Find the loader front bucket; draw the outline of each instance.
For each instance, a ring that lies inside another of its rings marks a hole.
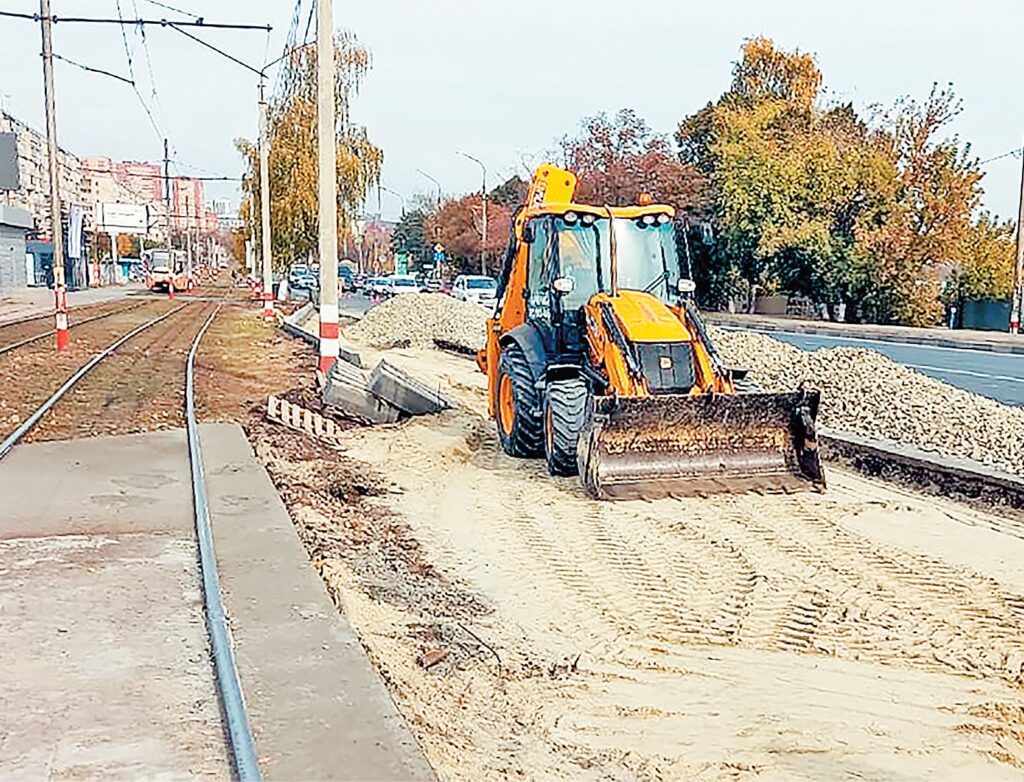
[[[642,398],[594,397],[579,444],[578,459],[580,477],[591,496],[602,499],[647,499],[668,496],[701,496],[718,493],[766,493],[825,488],[825,480],[818,454],[815,424],[821,395],[816,391],[799,391],[794,393],[684,396],[680,395],[658,395]]]

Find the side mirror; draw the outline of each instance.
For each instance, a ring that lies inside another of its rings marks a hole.
[[[560,277],[553,280],[552,287],[555,291],[561,294],[566,294],[570,293],[574,290],[575,284],[573,277]]]
[[[695,282],[693,280],[680,278],[677,283],[677,289],[680,294],[686,294],[693,293],[696,288]]]
[[[535,239],[535,231],[532,223],[528,222],[524,224],[522,231],[522,240],[527,243],[532,243]]]

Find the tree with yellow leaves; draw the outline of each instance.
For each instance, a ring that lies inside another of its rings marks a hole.
[[[283,65],[282,90],[269,100],[269,172],[273,265],[280,269],[316,253],[318,245],[318,178],[317,159],[316,46],[307,45],[293,49]],[[349,113],[350,103],[370,66],[370,54],[351,33],[342,33],[335,38],[338,225],[339,244],[357,218],[359,209],[370,189],[379,182],[384,153],[371,142],[365,128],[352,122]],[[240,212],[246,224],[247,235],[260,247],[259,147],[247,139],[237,139],[236,146],[245,158],[248,169],[243,181],[243,200]]]

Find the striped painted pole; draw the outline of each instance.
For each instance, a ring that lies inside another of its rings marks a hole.
[[[318,0],[317,34],[318,162],[318,204],[320,280],[320,316],[319,369],[326,374],[337,360],[339,353],[338,332],[338,273],[336,145],[335,64],[333,16],[333,0]]]
[[[267,291],[265,290],[262,295],[263,303],[263,316],[265,320],[273,320],[275,317],[275,312],[273,304],[273,300],[274,296],[272,291]]]
[[[319,369],[325,373],[329,372],[339,355],[339,321],[337,304],[321,303],[320,314],[319,341]]]
[[[175,297],[174,282],[173,276],[168,276],[168,299],[172,301]]]
[[[55,317],[56,341],[56,348],[59,352],[65,350],[69,345],[70,341],[66,295],[66,288],[62,286],[55,294],[56,298]]]

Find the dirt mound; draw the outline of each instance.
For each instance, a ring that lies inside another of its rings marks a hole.
[[[370,309],[358,323],[344,329],[345,336],[378,347],[435,347],[435,341],[441,341],[464,349],[475,350],[482,348],[485,341],[485,322],[489,312],[479,305],[460,301],[446,295],[437,293],[411,293],[396,296]]]
[[[729,331],[712,328],[712,338],[726,363],[751,370],[751,378],[768,391],[793,390],[802,382],[822,389],[823,403],[819,421],[825,426],[955,456],[966,457],[1024,476],[1024,411],[950,385],[894,362],[876,351],[842,347],[806,351],[759,333]]]

